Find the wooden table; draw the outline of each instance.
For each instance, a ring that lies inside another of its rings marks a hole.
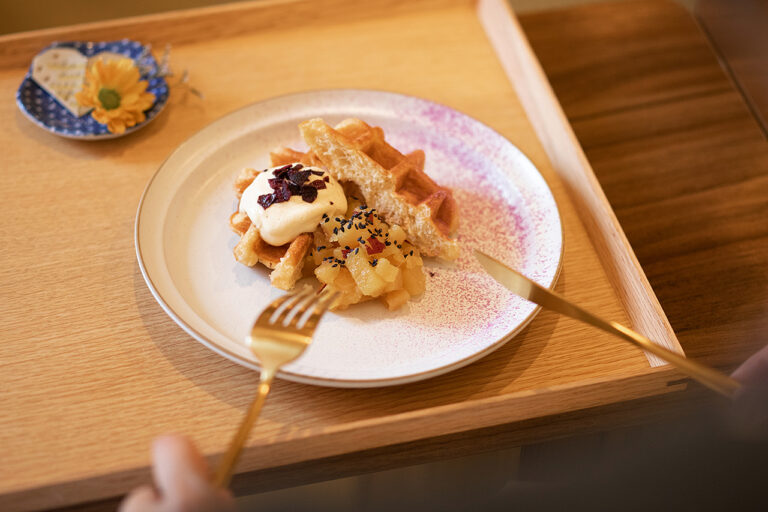
[[[717,57],[724,54],[703,32],[694,17],[674,1],[651,0],[597,4],[519,16],[533,47],[687,355],[729,370],[767,343],[768,326],[768,145],[753,112],[760,112],[760,103],[750,106],[730,77],[731,62],[721,67]],[[612,434],[586,433],[581,439],[524,447],[522,475],[535,479],[561,461],[563,450],[576,460],[581,456],[597,457],[618,442]],[[685,402],[651,404],[634,424],[676,413],[695,402],[689,394]],[[715,7],[731,4],[707,1],[709,23],[725,24]],[[617,428],[634,425],[621,410],[614,421]],[[618,444],[633,440],[630,434]]]
[[[692,16],[673,1],[651,0],[635,2],[607,3],[521,16],[521,21],[535,51],[687,355],[722,367],[734,366],[768,341],[768,144],[758,124]]]
[[[768,149],[758,127],[689,14],[670,1],[641,1],[574,8],[521,16],[522,23],[605,190],[688,355],[725,368],[732,367],[768,339],[766,268],[768,249],[765,217]],[[513,428],[503,425],[260,471],[236,479],[236,491],[258,491],[520,444],[526,442],[649,421],[668,413],[663,406],[684,401],[680,394],[518,422]],[[157,308],[144,308],[145,326],[152,337],[165,337],[177,330]],[[118,239],[106,237],[101,246],[66,248],[70,251],[93,251],[93,265],[108,266]],[[120,219],[120,226],[109,226],[108,214],[104,219],[106,235],[123,238],[132,228],[130,219]],[[113,382],[99,394],[98,401],[124,395],[131,382]],[[105,339],[115,332],[126,342],[126,350],[137,349],[132,335],[119,325],[102,329]],[[220,377],[236,385],[246,385],[247,375],[234,369]],[[214,394],[220,388],[208,377],[192,370],[189,374]],[[120,302],[121,298],[109,296],[109,286],[95,288],[95,300]],[[79,285],[76,278],[58,284],[57,295]],[[46,411],[53,425],[68,411]],[[52,222],[53,212],[42,205],[41,222]],[[93,325],[71,326],[73,330],[107,324],[95,317]],[[175,362],[193,369],[202,359]],[[176,393],[185,387],[158,389],[156,393]],[[95,207],[109,211],[109,204],[83,205],[83,210]],[[30,265],[31,271],[45,268],[45,260]],[[40,184],[54,194],[59,183]],[[89,508],[114,508],[113,500]],[[136,271],[136,288],[145,291]],[[109,439],[92,439],[108,448]],[[117,146],[104,146],[104,151],[119,150]],[[145,366],[136,372],[152,372]],[[201,349],[198,358],[209,356]]]

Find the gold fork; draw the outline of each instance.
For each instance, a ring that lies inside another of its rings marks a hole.
[[[247,339],[253,353],[260,362],[261,368],[258,392],[239,428],[233,437],[227,451],[219,462],[214,478],[215,486],[228,487],[235,466],[246,440],[270,390],[272,382],[278,369],[299,357],[311,342],[313,334],[322,316],[336,297],[338,292],[325,291],[316,295],[308,285],[300,292],[283,295],[271,303],[257,318]]]

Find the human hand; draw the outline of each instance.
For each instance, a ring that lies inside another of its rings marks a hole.
[[[209,476],[207,463],[192,443],[186,437],[175,435],[157,437],[153,442],[152,449],[154,486],[146,485],[133,490],[121,503],[119,512],[215,512],[236,510],[234,499],[228,490],[214,487]]]
[[[742,383],[742,387],[737,393],[734,399],[734,425],[738,433],[743,437],[755,439],[768,439],[768,344],[766,346],[748,359],[738,368],[733,372],[732,377]]]

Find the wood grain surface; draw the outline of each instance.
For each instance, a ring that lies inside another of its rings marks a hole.
[[[761,124],[764,134],[768,139],[768,73],[764,64],[768,59],[768,31],[764,30],[768,22],[768,3],[763,0],[742,0],[735,2],[724,0],[699,0],[696,4],[696,17],[710,40],[713,48],[728,70],[736,85],[747,101],[753,114]]]
[[[521,16],[522,25],[605,192],[687,355],[723,367],[733,367],[768,341],[768,146],[757,122],[690,13],[672,1],[652,0],[635,2],[607,3]]]
[[[0,105],[0,136],[6,143],[0,162],[6,221],[0,233],[2,345],[0,349],[0,446],[4,447],[0,476],[0,507],[7,510],[64,505],[114,496],[148,479],[148,442],[159,433],[173,431],[189,434],[210,457],[221,453],[256,388],[255,374],[214,355],[184,334],[156,304],[140,276],[133,249],[133,224],[136,205],[147,180],[173,148],[209,122],[242,105],[288,92],[335,87],[379,88],[426,97],[466,112],[500,132],[521,148],[545,175],[561,208],[566,241],[564,270],[556,289],[604,316],[630,323],[572,201],[546,155],[479,22],[471,2],[416,2],[400,8],[398,2],[370,1],[370,11],[348,9],[340,2],[267,2],[224,9],[220,20],[212,10],[118,22],[0,38],[0,93],[11,98],[25,72],[29,57],[52,39],[136,37],[157,44],[172,41],[174,65],[190,70],[193,84],[205,93],[204,101],[175,88],[166,112],[146,128],[123,139],[93,143],[63,140],[46,133],[25,120],[10,101]],[[482,361],[445,376],[414,385],[374,390],[328,389],[278,382],[246,449],[240,470],[268,470],[346,454],[509,424],[541,421],[513,438],[518,442],[567,433],[574,424],[544,420],[615,402],[628,402],[682,386],[666,386],[675,373],[667,368],[650,369],[642,353],[607,336],[544,311],[519,337]],[[580,417],[597,429],[601,415]],[[470,83],[457,79],[457,68]]]

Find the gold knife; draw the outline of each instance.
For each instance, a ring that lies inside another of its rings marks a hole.
[[[498,282],[516,294],[545,308],[584,322],[621,338],[665,360],[687,375],[715,391],[731,398],[741,385],[738,381],[714,369],[686,358],[655,343],[638,333],[618,323],[605,320],[572,303],[556,293],[546,289],[492,257],[475,249],[475,257],[489,274]]]

